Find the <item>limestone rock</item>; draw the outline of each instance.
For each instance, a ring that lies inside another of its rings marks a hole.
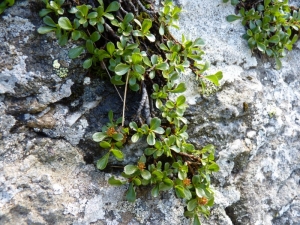
[[[129,225],[146,224],[152,225],[171,224],[191,224],[183,215],[184,203],[175,197],[173,192],[165,193],[158,198],[152,198],[146,188],[138,190],[138,200],[134,203],[129,203],[124,200],[125,187],[116,188],[108,185],[107,180],[112,175],[111,171],[99,172],[94,165],[94,161],[103,154],[91,140],[91,135],[107,122],[107,112],[111,109],[119,113],[122,108],[121,102],[113,87],[99,78],[101,74],[86,74],[81,67],[82,60],[70,60],[66,54],[73,43],[61,48],[53,35],[40,35],[35,31],[42,23],[38,15],[41,6],[34,1],[18,1],[1,16],[0,27],[0,224],[10,225],[21,224],[72,224],[76,225],[101,224]],[[188,101],[191,105],[186,114],[190,123],[189,133],[191,142],[198,147],[211,143],[216,146],[218,163],[222,169],[212,177],[216,196],[215,205],[208,219],[202,221],[204,225],[265,225],[300,224],[300,183],[300,111],[299,98],[300,50],[298,42],[293,50],[282,61],[283,67],[280,71],[274,70],[274,60],[252,55],[246,43],[240,36],[246,31],[239,22],[227,23],[224,17],[234,13],[234,7],[221,1],[201,0],[179,0],[175,2],[183,7],[180,22],[181,29],[172,31],[174,36],[180,40],[182,34],[191,39],[202,37],[205,41],[205,59],[211,62],[211,73],[221,70],[224,76],[220,90],[209,96],[201,96],[192,74],[188,72],[182,77],[190,88],[187,94]],[[134,160],[140,153],[139,146],[133,147],[127,146],[126,151],[129,157],[126,163]],[[129,96],[132,101],[138,100],[138,96]],[[299,1],[291,1],[295,6],[299,6]],[[134,113],[134,106],[129,109]]]

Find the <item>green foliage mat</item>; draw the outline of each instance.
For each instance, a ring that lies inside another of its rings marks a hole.
[[[37,29],[40,34],[55,33],[58,43],[63,46],[70,42],[77,46],[69,50],[70,59],[84,58],[83,68],[104,70],[114,86],[124,86],[124,93],[119,93],[119,89],[115,88],[123,104],[122,117],[115,120],[112,110],[108,113],[109,120],[108,124],[102,127],[100,132],[95,133],[92,138],[105,153],[96,163],[97,168],[102,170],[109,166],[109,159],[113,157],[121,162],[126,156],[122,150],[124,146],[140,141],[146,141],[148,146],[135,164],[126,165],[123,172],[118,179],[113,176],[108,180],[111,185],[128,185],[126,199],[132,203],[136,198],[136,188],[142,185],[150,185],[152,189],[151,193],[155,198],[161,192],[173,189],[178,197],[184,199],[187,206],[185,215],[194,219],[194,224],[200,224],[199,215],[209,216],[210,208],[214,202],[214,194],[210,186],[210,173],[220,170],[214,159],[215,150],[213,145],[209,145],[197,150],[194,145],[188,143],[188,120],[183,116],[188,106],[184,94],[187,86],[178,79],[186,69],[190,69],[195,75],[195,80],[199,82],[204,94],[208,86],[219,86],[219,82],[222,78],[222,72],[210,75],[205,74],[210,64],[202,61],[204,43],[202,39],[188,40],[183,34],[181,41],[175,40],[169,32],[169,26],[178,29],[178,20],[181,9],[170,0],[162,2],[161,9],[156,12],[153,1],[142,1],[138,0],[126,1],[92,1],[88,4],[82,4],[77,1],[53,0],[43,0],[45,7],[38,13],[43,19],[44,25]],[[141,99],[134,120],[129,122],[129,126],[125,126],[126,100],[128,91],[141,92]]]
[[[280,59],[286,55],[286,50],[292,50],[293,44],[298,40],[300,24],[300,14],[299,9],[288,5],[288,0],[275,0],[253,1],[236,1],[232,0],[230,4],[236,5],[239,9],[239,15],[229,15],[226,19],[230,22],[241,19],[243,24],[246,28],[246,34],[242,35],[244,39],[246,39],[251,50],[257,50],[265,54],[270,57],[275,57],[277,69],[282,67]],[[228,2],[228,0],[223,0],[223,2]]]

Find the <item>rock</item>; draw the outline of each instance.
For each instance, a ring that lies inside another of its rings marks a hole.
[[[121,113],[122,103],[110,83],[100,79],[101,69],[98,74],[87,74],[81,69],[82,59],[72,60],[68,58],[68,50],[73,44],[61,48],[53,35],[40,35],[35,31],[42,23],[38,15],[41,6],[33,1],[21,1],[5,11],[0,20],[0,207],[0,224],[10,225],[19,224],[72,224],[76,225],[99,224],[149,224],[153,225],[170,224],[188,224],[192,223],[183,214],[185,204],[171,192],[164,193],[158,198],[152,198],[148,188],[137,189],[138,198],[135,203],[125,202],[126,186],[114,187],[107,184],[110,175],[118,176],[118,171],[109,171],[101,172],[95,168],[94,163],[103,153],[91,139],[92,134],[98,131],[108,121],[107,114],[110,109]],[[221,1],[199,0],[190,1],[179,0],[175,2],[183,7],[180,22],[181,30],[172,30],[174,37],[180,40],[182,34],[191,39],[202,37],[205,41],[205,60],[211,62],[210,74],[222,70],[224,77],[219,91],[213,90],[209,96],[201,96],[197,85],[193,78],[193,74],[188,71],[181,79],[186,81],[188,87],[187,100],[191,105],[186,114],[189,120],[189,129],[190,141],[200,148],[210,142],[216,146],[216,157],[221,170],[212,177],[215,193],[215,205],[211,211],[211,217],[201,222],[205,225],[264,225],[300,224],[300,183],[300,146],[299,142],[300,134],[299,78],[300,68],[299,63],[300,51],[299,44],[282,60],[283,68],[278,71],[274,69],[274,61],[251,53],[245,41],[240,37],[245,31],[239,21],[232,23],[226,22],[225,17],[234,13],[234,7]],[[128,157],[125,163],[133,162],[141,153],[143,142],[125,148]],[[140,95],[128,95],[131,102],[139,101]],[[134,115],[136,104],[128,105],[130,114]],[[292,4],[299,7],[299,1],[291,1]],[[132,118],[128,115],[127,122]]]

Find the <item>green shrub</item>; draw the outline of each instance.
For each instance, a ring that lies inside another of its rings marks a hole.
[[[242,35],[244,39],[246,39],[251,50],[256,50],[256,49],[270,57],[274,57],[276,61],[277,69],[281,69],[281,63],[280,59],[286,55],[286,50],[292,50],[293,45],[298,39],[298,33],[300,26],[300,14],[299,9],[294,9],[288,5],[288,0],[280,1],[282,0],[264,0],[263,3],[256,4],[251,9],[247,10],[242,7],[239,11],[239,16],[235,15],[229,15],[226,19],[230,22],[241,19],[243,25],[247,28],[246,34]],[[233,3],[237,5],[237,2]]]
[[[151,5],[144,6],[139,0],[134,0],[136,4],[122,3],[113,0],[108,6],[102,0],[98,0],[98,6],[84,5],[77,5],[68,10],[64,6],[64,0],[57,0],[53,1],[43,0],[47,7],[40,12],[46,26],[39,27],[38,32],[44,34],[54,31],[60,45],[65,45],[70,39],[80,45],[69,50],[69,57],[73,59],[80,56],[84,53],[87,57],[83,63],[85,69],[100,66],[106,70],[113,85],[126,85],[123,97],[123,115],[115,121],[113,117],[113,112],[109,111],[109,123],[91,137],[94,141],[99,142],[100,147],[108,152],[97,161],[97,168],[103,170],[108,164],[109,159],[112,155],[118,160],[124,160],[123,146],[129,142],[136,142],[145,137],[148,146],[136,164],[125,165],[122,175],[125,181],[110,177],[109,184],[114,185],[130,184],[125,199],[133,202],[136,198],[136,188],[141,185],[152,185],[151,195],[157,197],[160,192],[174,189],[177,197],[185,199],[187,206],[186,216],[194,218],[194,224],[200,224],[198,213],[208,216],[214,201],[214,194],[210,187],[210,174],[220,169],[214,160],[215,148],[211,145],[205,146],[201,149],[196,149],[193,144],[188,143],[187,120],[184,116],[187,106],[185,96],[181,94],[187,89],[184,82],[178,82],[179,75],[189,67],[195,74],[195,78],[205,91],[205,79],[218,87],[222,72],[211,75],[204,75],[210,64],[202,62],[203,44],[203,39],[187,40],[183,34],[181,43],[174,39],[167,28],[171,26],[178,29],[178,20],[181,9],[170,0],[166,0],[158,13],[150,9]],[[133,121],[129,123],[129,127],[124,127],[127,86],[132,91],[140,90],[143,94],[136,117],[138,122]],[[150,109],[149,105],[150,101],[154,101],[154,108]],[[152,117],[154,111],[159,112],[159,117]],[[147,112],[143,116],[141,112],[143,108]],[[136,14],[126,11],[131,8]]]

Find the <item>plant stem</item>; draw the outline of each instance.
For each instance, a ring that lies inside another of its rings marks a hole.
[[[101,62],[101,66],[104,67],[107,73],[111,80],[111,78],[112,78],[104,62],[102,60]],[[119,91],[116,86],[115,84],[114,86],[122,102],[124,102],[124,101]]]
[[[130,70],[128,70],[126,77],[126,81],[125,85],[124,96],[123,106],[122,121],[122,127],[124,126],[125,116],[126,101],[127,95],[127,91],[128,83],[130,72]]]

